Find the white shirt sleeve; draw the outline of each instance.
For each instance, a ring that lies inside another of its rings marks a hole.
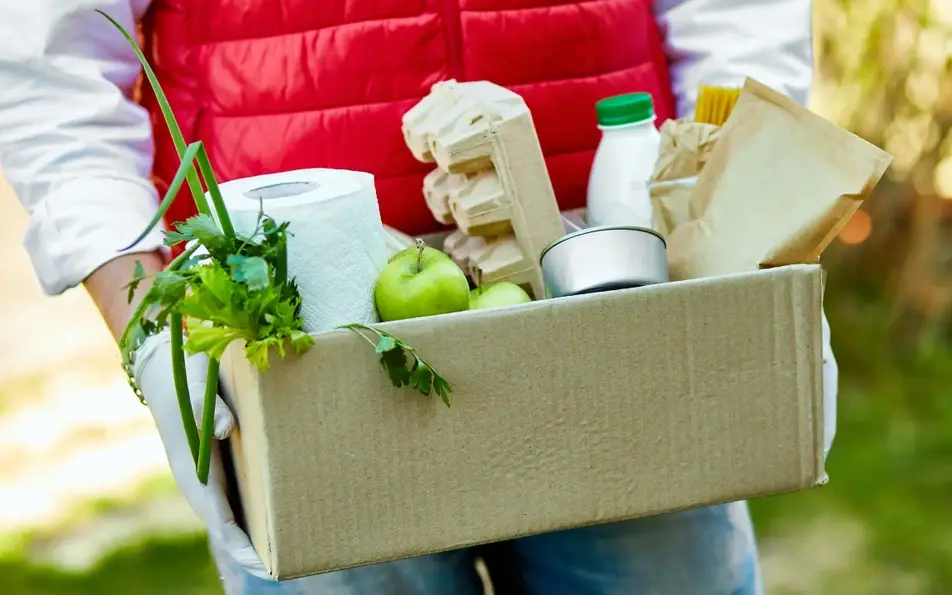
[[[148,114],[129,98],[141,67],[124,37],[96,9],[101,9],[132,32],[150,0],[29,0],[2,3],[0,16],[0,167],[30,217],[24,243],[45,293],[57,294],[78,284],[135,239],[155,213],[158,201],[150,176],[154,151]],[[158,228],[130,251],[140,252],[161,247],[162,237]]]
[[[812,0],[654,0],[654,10],[664,38],[674,94],[676,98],[678,117],[692,116],[700,83],[726,86],[742,84],[745,77],[750,76],[790,96],[802,105],[806,105],[813,77],[812,27]]]

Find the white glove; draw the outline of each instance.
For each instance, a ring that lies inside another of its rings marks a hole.
[[[174,386],[171,355],[171,337],[167,330],[148,338],[135,354],[134,375],[154,419],[166,452],[174,480],[194,511],[206,526],[215,550],[226,554],[247,572],[257,577],[272,580],[246,534],[236,523],[226,495],[224,474],[218,444],[213,446],[208,481],[204,487],[198,480],[195,465],[186,436]],[[208,360],[204,354],[186,356],[186,373],[192,409],[198,428],[201,424]],[[235,426],[234,416],[219,395],[216,401],[214,421],[214,437],[219,440],[229,437]]]

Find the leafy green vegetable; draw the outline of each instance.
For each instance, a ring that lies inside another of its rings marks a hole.
[[[154,333],[165,327],[167,318],[173,313],[185,316],[188,335],[183,347],[186,353],[205,353],[219,361],[228,346],[235,340],[244,340],[247,357],[263,371],[269,367],[269,351],[273,347],[284,357],[286,341],[296,353],[301,353],[313,343],[313,339],[303,331],[303,321],[300,315],[301,298],[294,282],[275,283],[275,261],[286,256],[280,251],[281,240],[274,237],[285,233],[286,226],[261,223],[258,228],[266,230],[260,238],[226,237],[223,232],[210,226],[215,222],[203,215],[198,215],[176,226],[174,241],[198,241],[207,249],[211,256],[202,262],[194,257],[184,260],[179,268],[163,270],[154,276],[153,283],[143,300],[154,314],[155,328],[147,329]]]
[[[171,247],[183,242],[196,241],[201,244],[207,249],[216,251],[225,247],[228,243],[228,239],[222,234],[214,220],[210,215],[200,214],[176,225],[176,230],[165,231],[165,244]]]
[[[164,232],[164,243],[170,247],[185,243],[189,246],[163,270],[150,278],[152,282],[119,340],[123,368],[137,397],[144,403],[144,398],[134,378],[134,355],[145,339],[170,327],[172,340],[173,379],[187,437],[201,483],[207,483],[220,360],[231,342],[244,341],[246,358],[264,372],[269,366],[269,355],[274,349],[283,359],[288,347],[297,354],[306,351],[314,341],[303,329],[300,294],[294,281],[287,276],[287,222],[278,223],[260,211],[256,228],[248,238],[235,232],[208,155],[200,140],[187,145],[165,95],[149,63],[129,32],[105,12],[96,10],[117,28],[133,48],[158,102],[181,162],[152,220],[127,249],[136,245],[161,222],[184,183],[188,184],[198,214]],[[349,327],[369,341],[358,329],[362,328],[379,336],[375,346],[395,387],[410,386],[428,396],[434,389],[448,406],[451,387],[412,348],[393,336],[360,324]],[[205,353],[210,357],[200,436],[191,409],[184,363],[185,354]],[[130,304],[144,280],[150,279],[138,261],[131,281],[126,285]],[[211,198],[211,207],[202,190],[203,180]],[[199,246],[205,249],[206,255],[196,256]]]
[[[237,255],[230,255],[227,259],[227,263],[231,266],[232,276],[235,280],[247,283],[252,290],[261,290],[268,286],[270,279],[270,271],[268,263],[262,258],[257,256],[249,257]]]
[[[135,264],[133,279],[125,286],[128,290],[127,299],[127,303],[132,301],[140,283],[147,278],[144,268],[139,260]]]
[[[146,337],[171,326],[173,341],[173,377],[190,447],[195,457],[198,476],[202,483],[207,482],[219,363],[229,345],[235,341],[244,341],[247,358],[261,370],[268,369],[270,349],[276,349],[281,357],[286,356],[286,343],[297,353],[305,351],[314,341],[304,330],[300,311],[301,297],[293,281],[276,282],[276,270],[286,270],[285,238],[286,226],[260,221],[258,227],[265,232],[259,237],[246,238],[236,235],[230,237],[216,227],[208,215],[200,214],[179,225],[166,236],[172,245],[185,241],[196,242],[168,267],[155,275],[120,343],[125,368],[134,387],[135,383],[132,373],[134,352]],[[193,437],[196,430],[190,407],[184,368],[184,354],[205,353],[210,357],[208,375],[215,380],[207,384],[201,434],[196,441]],[[129,292],[145,278],[141,266],[137,266]],[[199,244],[208,250],[208,257],[195,257],[194,253]],[[181,338],[183,319],[188,333],[183,345]]]
[[[442,377],[424,360],[418,355],[415,349],[393,335],[379,329],[365,325],[353,323],[340,327],[353,331],[374,346],[376,353],[380,353],[380,363],[387,372],[392,384],[396,387],[410,387],[428,397],[434,391],[447,407],[451,406],[450,394],[453,386]],[[367,333],[371,334],[375,339],[368,337]]]
[[[295,351],[301,352],[313,342],[302,329],[299,293],[295,284],[287,279],[286,244],[287,224],[279,224],[260,214],[258,227],[262,233],[244,239],[235,233],[208,156],[200,140],[187,146],[167,99],[150,65],[132,35],[104,11],[97,10],[122,34],[134,51],[158,102],[181,163],[152,220],[129,247],[136,245],[160,222],[177,196],[183,183],[187,182],[199,215],[176,225],[174,230],[166,233],[165,243],[171,246],[186,242],[194,242],[164,270],[156,274],[119,341],[123,367],[136,396],[144,403],[144,397],[134,379],[134,355],[147,337],[171,326],[172,342],[173,378],[190,448],[195,459],[198,478],[203,484],[207,482],[219,361],[228,345],[234,340],[245,340],[248,357],[261,369],[267,369],[269,349],[276,348],[281,356],[285,355],[284,343],[289,341]],[[197,430],[191,413],[184,362],[185,351],[192,353],[206,352],[210,357],[201,434],[196,442],[193,436]],[[141,264],[137,263],[132,281],[127,285],[129,302],[147,276]],[[202,178],[208,187],[217,220],[213,216],[202,187]],[[208,257],[194,257],[199,245],[206,249]],[[189,330],[187,340],[182,343],[183,319]]]

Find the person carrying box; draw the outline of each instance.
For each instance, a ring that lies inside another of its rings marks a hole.
[[[0,145],[0,166],[31,217],[24,242],[44,291],[51,296],[83,283],[117,338],[134,310],[124,291],[138,260],[149,274],[160,270],[169,259],[158,228],[128,252],[119,253],[157,211],[157,192],[169,183],[179,162],[153,96],[134,97],[141,66],[123,38],[94,9],[105,11],[129,30],[140,23],[147,52],[188,140],[203,140],[222,180],[308,167],[352,169],[374,173],[383,222],[410,235],[438,230],[420,192],[426,170],[405,148],[400,129],[400,116],[441,80],[489,80],[520,93],[532,111],[561,208],[581,207],[598,137],[593,103],[603,97],[633,91],[649,91],[660,123],[693,113],[698,84],[738,84],[751,75],[805,104],[812,77],[811,0],[607,0],[573,3],[556,0],[335,0],[247,2],[235,0],[33,0],[0,7]],[[764,592],[747,503],[739,502],[626,522],[540,535],[491,546],[490,569],[496,593],[558,594],[758,595]],[[177,408],[167,333],[146,341],[136,358],[136,376],[159,431],[177,484],[205,525],[227,594],[474,595],[483,591],[474,566],[475,552],[467,549],[276,583],[271,581],[226,500],[221,459],[215,456],[208,485],[198,483]],[[833,438],[836,368],[824,319],[824,382],[827,406],[826,451]],[[194,410],[200,419],[207,361],[200,354],[186,360]],[[226,439],[236,424],[230,410],[218,399],[214,436]],[[167,223],[185,220],[193,205],[182,199],[169,210]]]

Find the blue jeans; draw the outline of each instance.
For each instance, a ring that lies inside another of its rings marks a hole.
[[[481,552],[465,549],[276,583],[261,580],[225,566],[221,567],[227,595],[483,595],[483,587],[474,567],[475,555],[483,555],[488,565],[496,595],[763,595],[763,589],[749,512],[745,501],[624,522],[539,535],[491,545]]]

